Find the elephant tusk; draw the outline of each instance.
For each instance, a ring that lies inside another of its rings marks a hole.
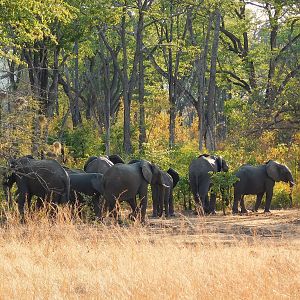
[[[289,182],[290,186],[291,187],[292,187],[296,184],[292,181]]]
[[[167,188],[171,187],[170,186],[163,184],[162,185],[163,187]]]

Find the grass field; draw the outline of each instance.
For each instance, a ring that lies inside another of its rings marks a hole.
[[[68,219],[68,213],[61,210],[57,221],[51,222],[45,217],[37,216],[27,220],[26,225],[19,225],[14,216],[7,215],[8,221],[0,227],[0,299],[158,299],[235,299],[300,299],[300,210],[276,211],[272,215],[254,214],[247,216],[233,216],[197,217],[190,215],[180,215],[173,219],[167,220],[149,219],[147,225],[143,227],[139,225],[122,227],[112,226],[75,224]]]

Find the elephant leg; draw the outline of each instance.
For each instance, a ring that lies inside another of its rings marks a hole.
[[[270,212],[270,207],[273,194],[273,189],[269,190],[266,193],[266,203],[264,212]]]
[[[264,193],[260,193],[262,194],[257,194],[257,196],[255,204],[253,211],[256,212],[257,212],[261,204],[261,203]]]
[[[199,215],[204,215],[205,211],[205,199],[207,195],[200,195],[200,197],[198,198],[201,200],[197,203],[196,201],[196,213]],[[208,198],[206,201],[208,202]]]
[[[236,191],[234,191],[234,200],[233,204],[232,211],[233,214],[237,214],[238,212],[238,204],[240,201],[242,197],[242,194],[241,194]]]
[[[25,221],[24,212],[24,208],[28,194],[23,192],[20,192],[18,195],[17,200],[18,206],[18,210],[20,215],[20,219],[21,223],[24,223]]]
[[[146,189],[145,193],[139,194],[140,201],[141,217],[141,222],[144,223],[145,223],[145,219],[147,206],[147,191]]]
[[[171,189],[170,193],[168,201],[169,199],[169,215],[171,216],[175,216],[174,209],[174,204],[173,193]]]
[[[167,218],[169,215],[169,203],[170,193],[170,189],[168,188],[164,188],[164,192],[163,197],[164,201],[165,215]]]
[[[130,199],[129,198],[128,202],[132,210],[132,211],[129,215],[129,219],[131,219],[131,220],[135,221],[138,216],[139,212],[139,208],[137,206],[136,199],[135,197]]]
[[[244,198],[244,194],[241,198],[240,203],[241,209],[241,213],[248,213],[248,211],[245,206]]]
[[[209,203],[210,205],[209,210],[211,214],[216,214],[216,194],[212,193],[211,192],[210,199],[210,203]]]
[[[100,198],[102,197],[99,195],[94,195],[93,197],[92,195],[92,200],[94,212],[96,219],[100,219],[102,215],[102,204]]]
[[[109,206],[108,204],[109,210],[109,214],[117,221],[119,219],[119,215],[117,211],[116,202],[115,200],[111,200],[113,201],[109,201]]]
[[[153,210],[152,217],[156,217],[158,216],[158,212],[159,206],[157,197],[158,195],[158,187],[156,186],[152,186],[152,194]]]
[[[205,196],[201,197],[203,207],[205,215],[206,213],[207,215],[210,211],[210,203],[209,198],[207,193]]]
[[[36,201],[35,208],[36,209],[38,210],[42,208],[40,207],[43,207],[44,203],[43,202],[43,198],[42,200],[39,196]]]

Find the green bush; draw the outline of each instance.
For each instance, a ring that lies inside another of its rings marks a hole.
[[[225,212],[226,206],[227,206],[232,202],[233,188],[234,183],[236,183],[240,179],[236,176],[235,176],[233,172],[227,171],[229,172],[219,172],[215,173],[213,172],[209,172],[211,176],[212,185],[211,190],[211,192],[215,193],[218,198],[221,198],[221,204],[222,205],[218,204],[217,209],[221,206],[224,214],[225,216]],[[222,196],[220,197],[217,196]]]
[[[291,207],[291,197],[290,193],[283,189],[278,191],[273,195],[273,196],[271,204],[271,209],[278,209],[287,208]]]

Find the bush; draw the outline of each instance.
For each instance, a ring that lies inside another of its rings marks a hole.
[[[211,175],[211,179],[212,183],[211,192],[215,193],[217,197],[221,195],[221,205],[223,212],[224,216],[226,207],[227,206],[232,202],[233,188],[234,183],[236,183],[240,179],[236,176],[235,176],[233,172],[227,171],[229,172],[219,172],[215,173],[213,172],[209,172]]]

